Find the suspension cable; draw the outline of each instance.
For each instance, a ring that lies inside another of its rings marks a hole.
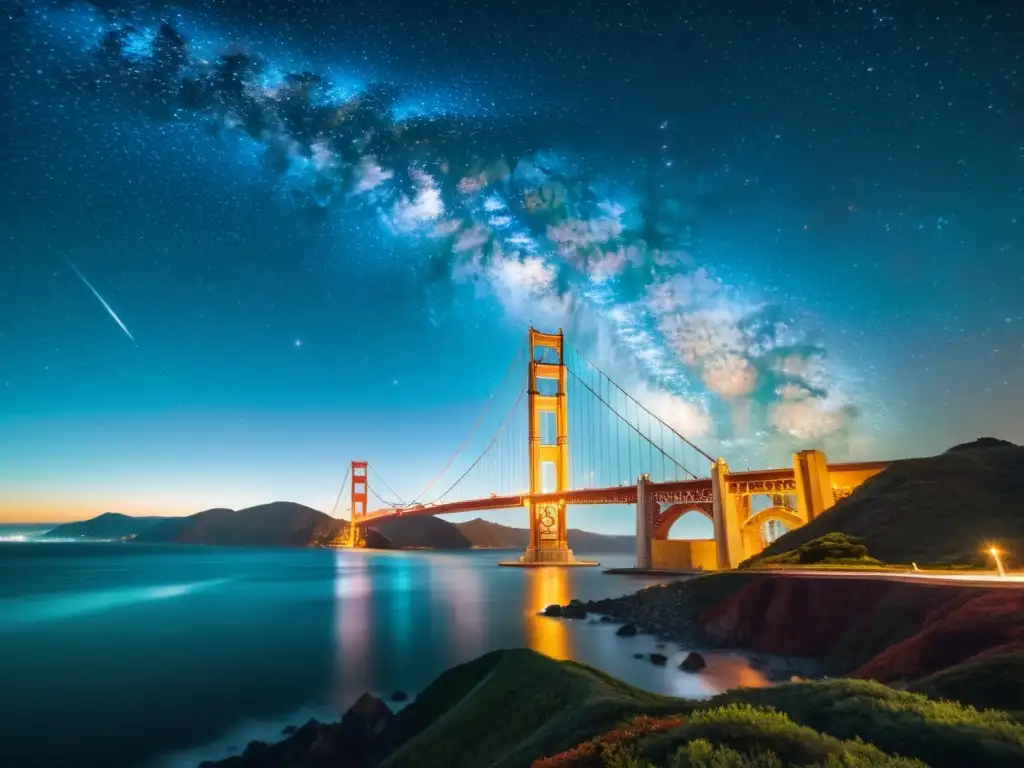
[[[523,396],[527,392],[525,386],[520,392],[512,408],[505,418],[494,437],[485,449],[461,476],[443,493],[434,499],[434,503],[442,499],[472,471],[488,452],[505,428],[516,411]]]
[[[334,517],[336,513],[346,486],[348,482],[349,474],[351,470],[351,465],[347,468],[335,502],[331,512],[329,516]]]
[[[383,479],[380,474],[376,472],[371,464],[369,467],[370,472],[379,480],[383,487],[389,491],[399,502],[398,506],[403,506],[406,504],[401,499],[401,498]]]
[[[631,428],[638,435],[638,439],[641,439],[649,445],[655,448],[670,461],[682,469],[694,479],[701,479],[673,457],[665,452],[661,447],[656,445],[648,438],[641,433],[639,429],[626,419],[614,408],[584,382],[580,378],[575,372],[569,369],[569,373],[599,401],[603,404],[614,414]]]
[[[528,347],[529,338],[518,349],[503,377],[485,404],[481,412],[472,426],[470,432],[459,446],[440,472],[409,502],[410,505],[418,503],[423,497],[444,475],[450,468],[479,428],[495,399],[494,395],[498,392],[508,379],[521,358],[524,349]]]
[[[573,348],[577,355],[614,386],[624,395],[642,409],[650,416],[660,422],[681,440],[699,453],[713,463],[715,460],[708,454],[678,432],[670,425],[665,422],[654,414],[635,398],[630,395],[609,376],[604,371],[599,368],[582,353],[578,349]]]

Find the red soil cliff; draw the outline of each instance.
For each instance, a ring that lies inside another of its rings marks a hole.
[[[752,581],[701,615],[697,623],[709,636],[729,644],[777,655],[828,658],[835,671],[885,681],[916,679],[983,654],[1019,650],[1024,644],[1024,590],[913,584],[875,580],[814,578],[767,575]]]

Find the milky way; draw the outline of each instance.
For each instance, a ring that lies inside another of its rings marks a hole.
[[[720,279],[696,238],[702,201],[683,177],[670,177],[658,157],[609,158],[587,127],[566,114],[510,115],[446,114],[444,108],[413,114],[401,105],[425,100],[386,83],[338,84],[319,72],[286,70],[257,50],[197,46],[176,27],[174,12],[128,18],[92,6],[28,7],[36,26],[59,30],[68,60],[60,62],[64,86],[107,99],[115,98],[153,125],[181,122],[204,125],[211,134],[238,134],[258,148],[265,175],[295,205],[331,216],[356,211],[397,240],[415,243],[431,256],[417,263],[429,281],[470,285],[499,302],[512,315],[545,327],[563,326],[623,374],[629,387],[688,437],[763,442],[782,437],[796,443],[844,433],[856,420],[859,405],[850,377],[830,364],[809,320]],[[653,143],[668,125],[650,126]]]

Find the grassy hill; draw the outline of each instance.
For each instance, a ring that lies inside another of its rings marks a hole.
[[[251,745],[243,754],[216,765],[238,768],[272,765],[304,766],[338,764],[400,768],[567,768],[653,768],[658,765],[685,768],[768,768],[791,765],[806,768],[857,768],[986,767],[1024,764],[1024,726],[1004,712],[982,711],[865,681],[843,680],[789,684],[763,689],[736,689],[704,703],[675,699],[641,691],[581,664],[555,661],[528,650],[496,651],[445,672],[377,732],[361,760],[350,760],[354,753],[337,740],[341,726],[303,727],[294,738],[275,746]],[[349,756],[350,762],[324,763],[324,745],[333,741],[331,754]]]
[[[927,458],[897,461],[809,524],[785,534],[754,558],[753,562],[788,552],[830,533],[840,533],[855,537],[863,544],[869,556],[887,563],[989,565],[982,550],[993,541],[1008,553],[1009,563],[1015,555],[1024,564],[1024,447],[987,437],[974,442],[957,446],[940,455]]]

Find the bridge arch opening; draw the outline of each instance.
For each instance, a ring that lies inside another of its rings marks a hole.
[[[694,509],[688,509],[681,514],[665,529],[665,537],[669,540],[710,540],[714,538],[714,532],[713,521],[702,510]]]

